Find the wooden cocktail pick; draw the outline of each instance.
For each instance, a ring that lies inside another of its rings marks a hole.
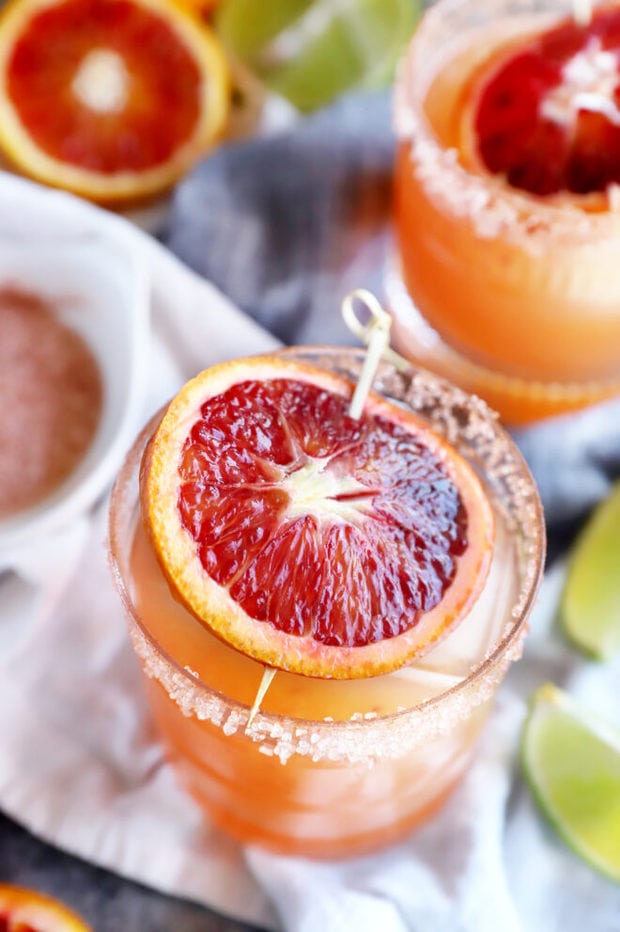
[[[577,25],[586,26],[590,23],[592,16],[592,4],[591,0],[572,0],[573,4],[573,16]]]
[[[364,403],[371,388],[379,364],[382,358],[387,360],[401,370],[409,364],[389,347],[391,318],[374,295],[365,289],[357,289],[348,294],[343,300],[342,309],[343,319],[348,327],[367,347],[366,355],[349,408],[349,416],[358,420],[363,412]],[[265,666],[264,671],[247,722],[246,729],[250,728],[260,708],[262,702],[277,672],[275,668]],[[363,303],[370,313],[370,320],[365,324],[360,321],[355,312],[355,301]]]

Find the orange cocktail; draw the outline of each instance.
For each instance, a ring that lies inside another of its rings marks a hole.
[[[184,785],[220,826],[239,839],[282,851],[321,857],[339,857],[377,848],[399,838],[438,807],[463,774],[497,688],[509,664],[520,655],[528,615],[541,573],[543,552],[542,515],[533,482],[514,445],[482,403],[426,374],[398,374],[384,365],[377,387],[415,412],[458,449],[480,478],[494,518],[494,541],[485,583],[446,637],[426,654],[383,675],[348,679],[317,678],[280,669],[252,722],[248,716],[263,674],[264,665],[216,637],[172,595],[143,525],[138,494],[138,473],[145,445],[159,420],[148,425],[129,456],[115,489],[111,512],[111,550],[116,579],[128,616],[132,641],[143,666],[151,707],[170,757]],[[349,350],[283,352],[284,359],[302,360],[357,378],[362,355]]]
[[[604,23],[596,9],[589,27],[572,22],[573,3],[556,0],[441,0],[426,15],[403,62],[396,91],[395,116],[399,144],[395,183],[396,254],[387,278],[398,348],[411,358],[432,367],[486,398],[512,424],[580,407],[620,393],[620,215],[618,211],[620,164],[615,117],[620,85],[620,7],[606,7]],[[604,166],[596,153],[608,152]]]

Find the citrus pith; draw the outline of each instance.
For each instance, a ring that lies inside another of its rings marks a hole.
[[[0,883],[0,928],[9,932],[91,932],[90,928],[78,916],[59,901],[31,889]]]
[[[214,141],[224,126],[228,109],[228,74],[225,58],[217,40],[205,26],[171,0],[12,0],[0,14],[0,147],[16,168],[40,181],[104,203],[121,203],[151,196],[169,187]]]
[[[266,664],[310,676],[350,678],[383,674],[429,651],[463,616],[481,591],[490,564],[494,528],[492,509],[477,477],[466,461],[418,417],[372,394],[359,421],[347,416],[353,384],[316,368],[275,357],[256,357],[212,367],[187,384],[170,404],[145,453],[141,476],[143,515],[156,554],[176,596],[219,637],[242,652]]]

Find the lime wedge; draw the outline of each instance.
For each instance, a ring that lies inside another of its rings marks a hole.
[[[522,765],[527,780],[539,806],[563,839],[574,851],[592,866],[615,881],[620,882],[620,734],[581,711],[567,695],[551,684],[546,684],[535,693],[522,738]]]
[[[250,62],[259,57],[262,49],[275,39],[279,33],[300,18],[312,5],[312,0],[266,0],[262,3],[258,3],[254,0],[228,0],[220,5],[215,18],[216,28],[239,57]]]
[[[420,12],[419,0],[275,0],[259,4],[254,0],[227,0],[219,9],[216,19],[216,27],[228,48],[249,66],[273,90],[282,95],[300,109],[306,111],[322,106],[347,89],[357,86],[379,86],[390,82],[397,61],[409,41]]]
[[[611,493],[596,509],[576,542],[571,559],[561,607],[561,620],[564,631],[576,646],[598,659],[607,659],[620,649],[620,482],[614,486]]]

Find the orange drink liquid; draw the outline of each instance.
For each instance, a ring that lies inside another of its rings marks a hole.
[[[402,65],[395,94],[395,119],[399,144],[395,172],[395,252],[387,280],[396,344],[402,353],[483,396],[509,423],[518,424],[577,408],[620,393],[620,277],[617,262],[620,246],[620,220],[614,188],[583,194],[559,191],[544,197],[510,186],[503,175],[487,171],[476,151],[477,140],[470,110],[481,83],[507,48],[549,29],[572,13],[573,4],[562,0],[441,0],[426,13]]]
[[[421,659],[383,676],[349,680],[319,679],[279,670],[251,726],[247,719],[265,668],[216,638],[172,596],[141,523],[137,476],[144,447],[158,420],[148,425],[129,455],[113,494],[110,537],[115,578],[127,613],[133,645],[142,664],[150,705],[170,758],[183,784],[220,826],[237,839],[287,853],[333,858],[374,850],[402,837],[441,804],[464,772],[498,686],[512,660],[520,656],[529,613],[541,574],[544,545],[540,505],[532,480],[516,448],[484,404],[429,376],[418,373],[398,374],[385,365],[375,387],[424,416],[476,467],[492,505],[496,524],[494,550],[488,578],[476,602],[450,635]],[[363,356],[355,351],[296,351],[283,354],[357,378]]]

